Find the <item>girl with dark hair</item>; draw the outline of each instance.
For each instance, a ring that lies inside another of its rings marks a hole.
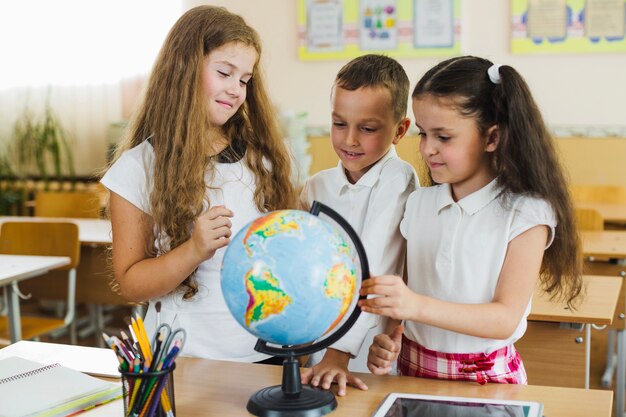
[[[409,197],[400,230],[407,240],[407,277],[381,276],[364,281],[361,294],[380,296],[359,302],[364,311],[390,317],[386,332],[375,337],[368,359],[368,367],[375,375],[389,372],[391,363],[397,359],[399,372],[404,375],[480,382],[527,383],[526,370],[513,344],[525,333],[532,295],[538,280],[552,297],[564,299],[572,308],[581,290],[581,260],[572,206],[553,142],[527,85],[518,72],[510,66],[499,66],[479,57],[465,56],[446,60],[428,71],[417,84],[412,95],[413,111],[420,138],[420,153],[428,165],[435,186],[418,189]]]

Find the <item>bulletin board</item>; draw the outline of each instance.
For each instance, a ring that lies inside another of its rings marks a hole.
[[[297,0],[297,17],[299,37],[298,55],[301,60],[342,60],[359,56],[368,53],[380,53],[397,58],[403,58],[433,56],[451,56],[460,54],[461,9],[460,0]]]
[[[626,41],[625,37],[626,23],[626,0],[511,0],[512,29],[511,44],[511,52],[517,54],[591,53],[626,52]]]

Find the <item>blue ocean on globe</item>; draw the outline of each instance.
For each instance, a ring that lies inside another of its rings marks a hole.
[[[268,342],[285,346],[313,342],[337,326],[354,303],[358,286],[355,264],[357,260],[356,251],[347,242],[339,228],[305,211],[293,210],[282,210],[269,213],[251,222],[232,238],[224,257],[221,274],[221,287],[227,305],[234,318],[248,331],[257,337]]]

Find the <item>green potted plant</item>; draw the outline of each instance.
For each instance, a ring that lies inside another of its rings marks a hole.
[[[5,152],[0,155],[0,215],[17,215],[21,214],[25,194],[23,184],[21,181],[17,180],[14,172],[12,168],[8,154]]]
[[[12,146],[16,157],[18,175],[27,176],[35,176],[43,181],[45,190],[50,190],[50,179],[62,180],[63,176],[75,177],[75,171],[72,150],[68,143],[68,134],[47,103],[43,119],[38,119],[29,109],[25,109],[21,116],[16,122],[13,129]]]

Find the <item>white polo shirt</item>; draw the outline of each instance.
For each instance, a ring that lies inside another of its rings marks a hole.
[[[510,241],[522,233],[538,225],[547,225],[551,231],[548,247],[552,242],[556,225],[556,218],[550,205],[544,200],[526,196],[508,194],[506,198],[502,199],[501,190],[494,181],[455,203],[452,197],[449,184],[418,189],[409,197],[400,230],[407,240],[408,287],[417,293],[450,302],[476,304],[492,301]],[[530,311],[530,301],[513,335],[505,340],[488,339],[466,335],[415,322],[405,322],[405,335],[428,349],[451,353],[475,353],[482,352],[486,354],[513,343],[523,335],[526,329],[526,318]]]
[[[408,163],[398,158],[395,148],[392,146],[385,156],[373,166],[354,184],[350,184],[340,161],[337,167],[322,171],[308,179],[301,194],[301,200],[306,206],[310,206],[314,200],[321,202],[339,213],[350,224],[361,239],[367,255],[371,276],[386,274],[403,275],[406,244],[399,228],[407,198],[419,184],[414,168]],[[367,371],[366,360],[369,343],[364,344],[364,339],[369,329],[376,326],[380,320],[378,316],[362,313],[355,325],[347,334],[334,344],[333,348],[359,356],[358,361],[351,361],[351,370]],[[357,365],[360,360],[361,366]]]
[[[220,270],[226,247],[217,250],[213,257],[201,263],[198,267],[196,275],[199,292],[189,300],[183,300],[181,291],[175,291],[151,300],[144,323],[149,336],[156,330],[156,312],[154,306],[157,301],[161,301],[161,322],[170,323],[176,318],[176,326],[186,329],[187,339],[180,354],[187,356],[246,362],[252,362],[265,359],[269,356],[255,351],[254,347],[257,339],[242,328],[228,310],[221,290],[220,279]],[[213,175],[206,173],[205,181],[212,186],[206,190],[212,205],[224,205],[234,212],[231,229],[233,236],[244,226],[261,215],[254,202],[255,176],[242,160],[231,163],[216,163]],[[124,153],[105,174],[101,181],[103,185],[149,215],[151,211],[149,200],[153,187],[151,179],[154,166],[154,153],[149,141],[145,141]],[[161,236],[162,242],[167,242],[168,236]]]

